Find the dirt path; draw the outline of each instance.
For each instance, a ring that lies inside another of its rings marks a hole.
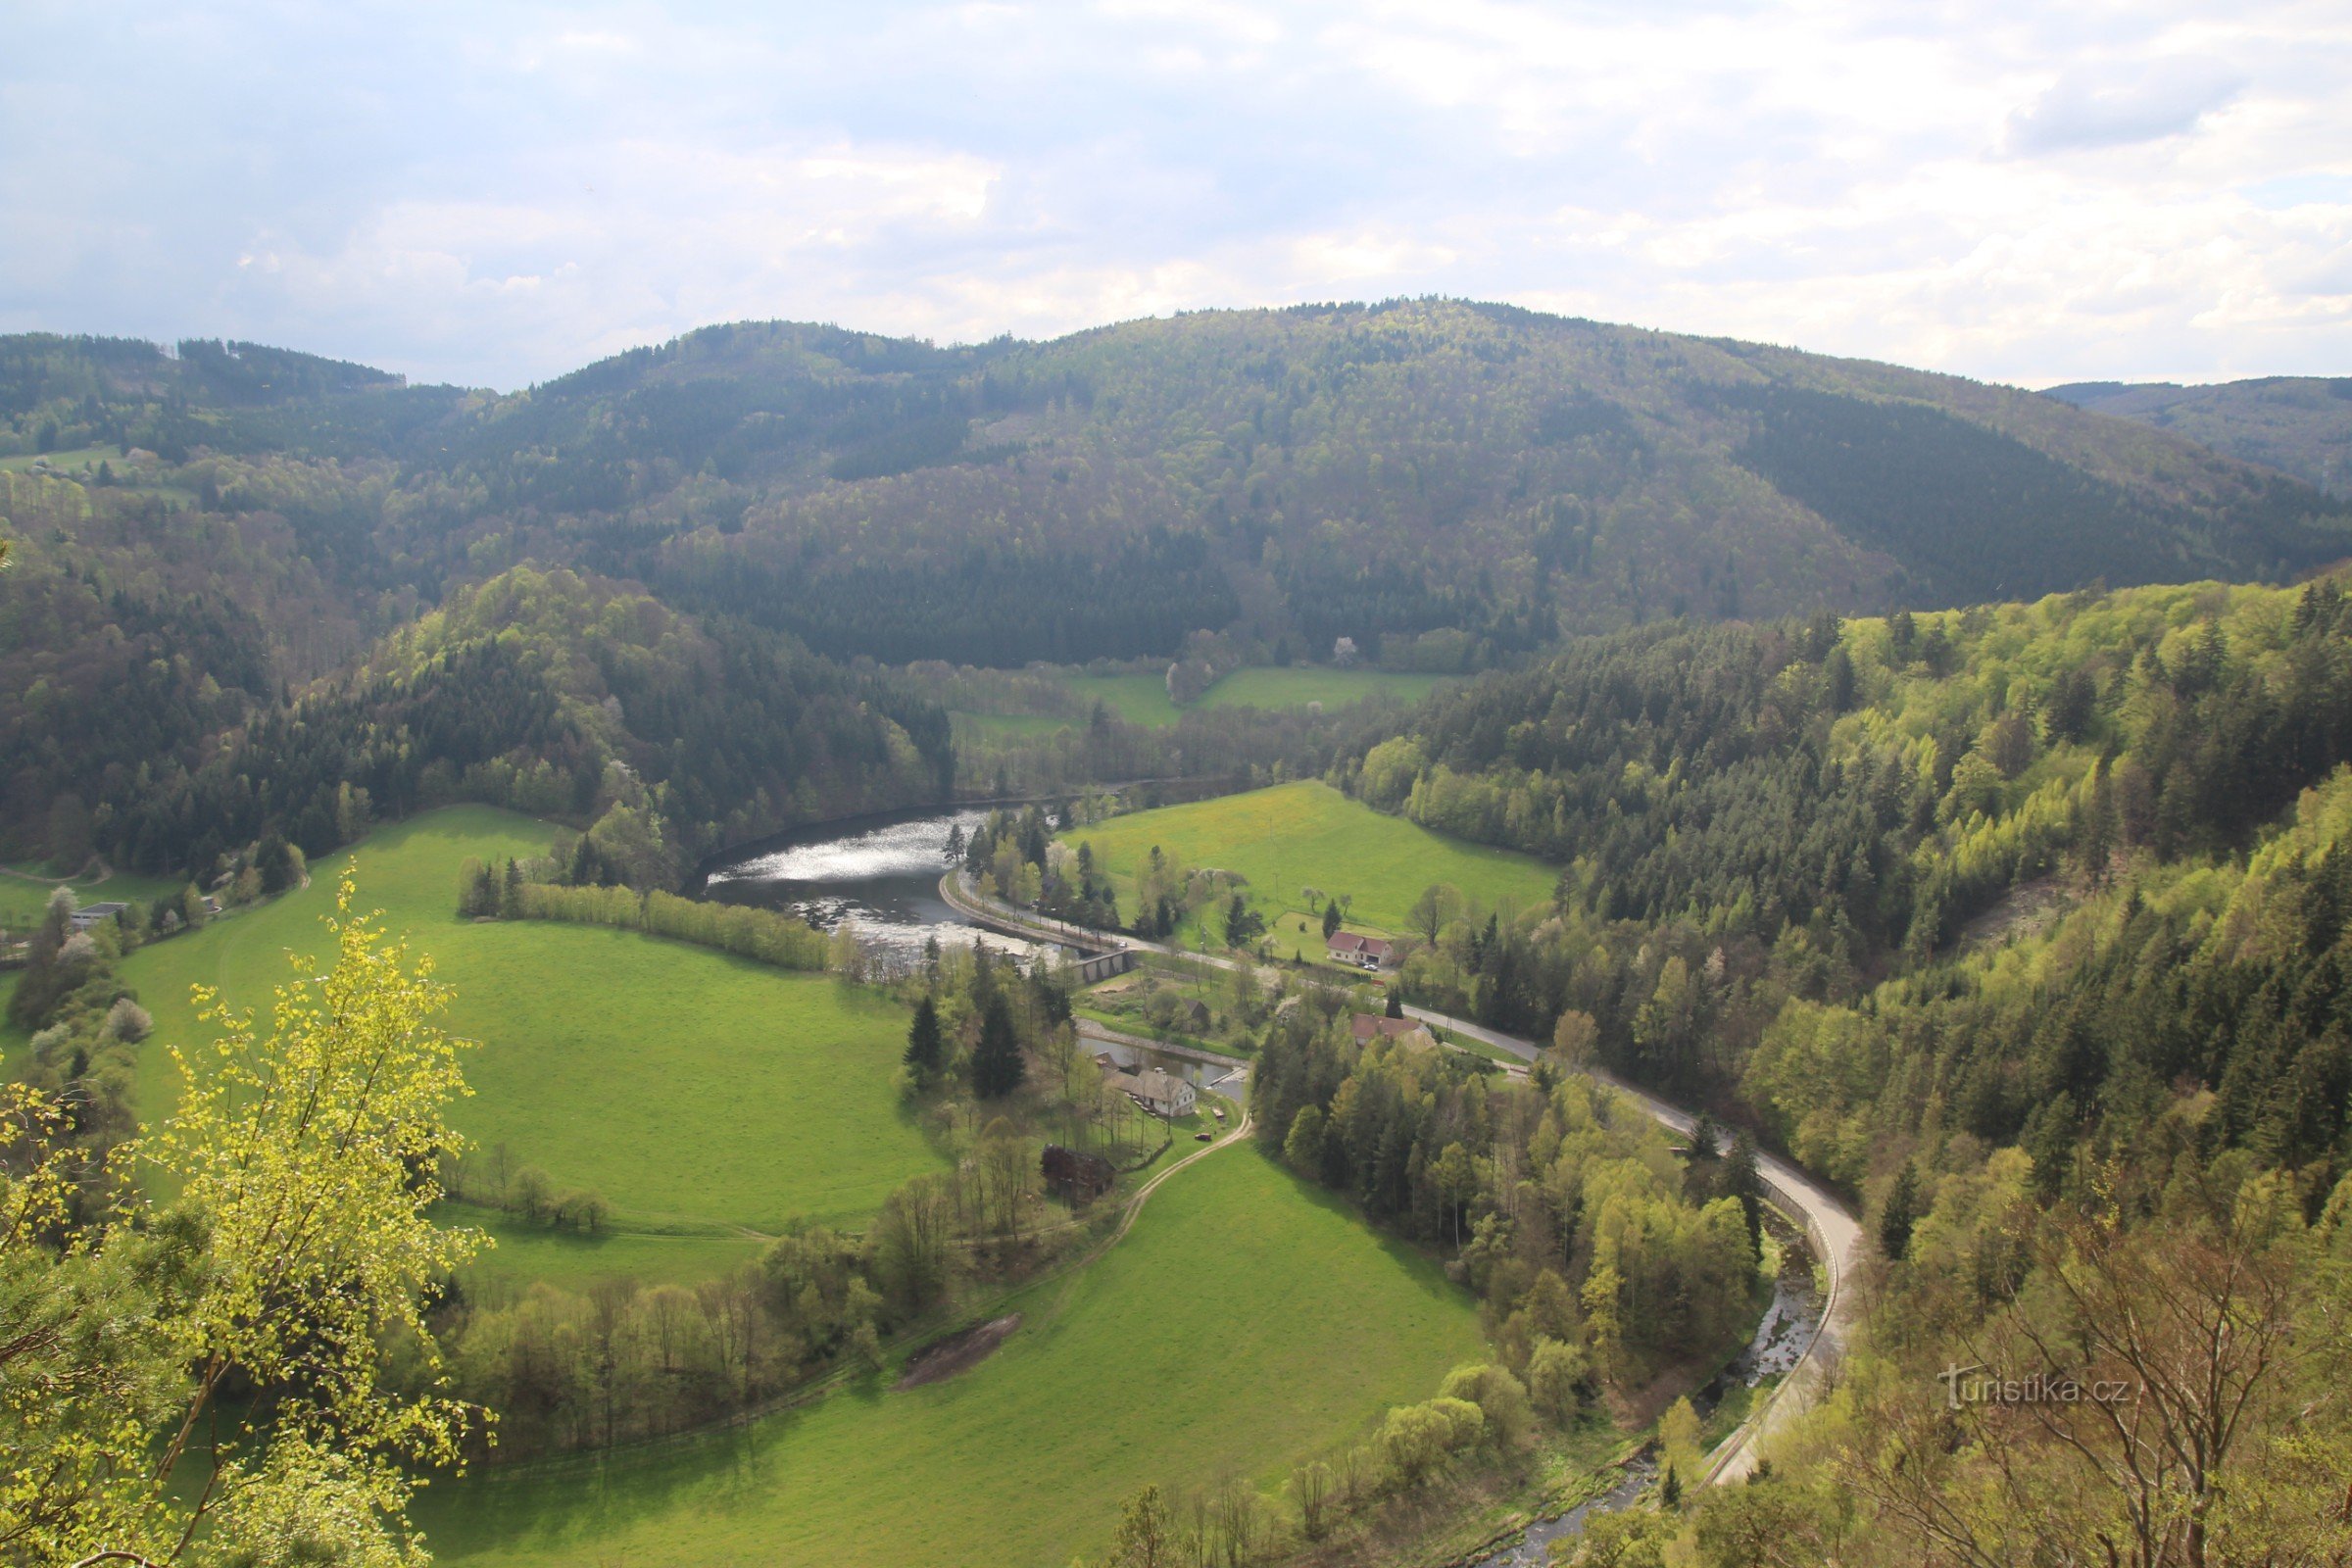
[[[1859,1307],[1843,1285],[1859,1253],[1861,1231],[1856,1218],[1840,1200],[1790,1163],[1760,1152],[1758,1162],[1768,1200],[1804,1229],[1828,1276],[1821,1320],[1799,1361],[1741,1426],[1725,1439],[1709,1457],[1706,1482],[1740,1482],[1752,1472],[1762,1441],[1793,1421],[1829,1381]],[[1214,955],[1178,952],[1163,944],[1026,916],[1006,906],[984,900],[962,886],[960,872],[949,871],[939,886],[944,901],[977,924],[1012,934],[1102,949],[1123,946],[1233,970],[1251,967],[1261,979],[1296,976],[1296,972]],[[1481,1042],[1530,1064],[1542,1054],[1539,1044],[1429,1009],[1407,1005],[1405,1014]],[[1690,1130],[1693,1114],[1595,1067],[1588,1074],[1628,1097],[1648,1115],[1679,1134]],[[1221,1141],[1173,1165],[1137,1193],[1136,1208],[1153,1186],[1190,1162],[1225,1145]],[[1117,1234],[1123,1236],[1134,1215],[1129,1213]],[[1523,1065],[1505,1070],[1524,1076]],[[1246,1115],[1235,1137],[1250,1124]]]

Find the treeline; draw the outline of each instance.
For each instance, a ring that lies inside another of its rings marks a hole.
[[[827,967],[830,945],[826,936],[804,921],[772,910],[695,900],[660,890],[614,885],[572,886],[525,879],[517,862],[509,860],[503,869],[470,858],[462,871],[457,911],[462,918],[540,919],[609,926],[698,944],[783,968],[813,971]]]

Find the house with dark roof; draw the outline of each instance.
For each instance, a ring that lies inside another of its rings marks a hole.
[[[1333,933],[1327,940],[1327,956],[1331,961],[1344,963],[1377,972],[1389,968],[1395,959],[1396,946],[1385,939],[1370,937],[1342,930]]]

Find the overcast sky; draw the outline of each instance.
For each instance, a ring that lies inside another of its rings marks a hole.
[[[252,338],[372,363],[420,378],[513,387],[710,321],[781,316],[947,340],[1044,334],[1177,309],[1448,293],[1677,330],[1728,334],[2021,382],[2352,372],[2352,3],[1824,0],[1785,4],[1243,3],[1136,0],[1092,4],[626,6],[141,4],[10,0],[0,63],[0,328]]]

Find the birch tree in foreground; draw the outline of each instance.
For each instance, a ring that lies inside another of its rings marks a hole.
[[[76,1231],[63,1224],[68,1118],[34,1092],[21,1090],[6,1104],[0,1173],[0,1561],[380,1568],[420,1563],[426,1555],[406,1522],[410,1464],[455,1462],[478,1413],[441,1396],[438,1351],[422,1314],[428,1290],[476,1252],[481,1237],[431,1223],[440,1161],[461,1148],[443,1114],[466,1092],[456,1043],[430,1021],[449,1001],[430,966],[356,909],[348,873],[325,925],[334,947],[332,967],[297,956],[294,980],[276,991],[269,1032],[199,987],[199,1011],[220,1036],[202,1051],[172,1050],[183,1078],[178,1111],[136,1151],[158,1203],[123,1192],[109,1223]],[[387,1361],[395,1353],[412,1370],[399,1381],[422,1394],[396,1389]]]

